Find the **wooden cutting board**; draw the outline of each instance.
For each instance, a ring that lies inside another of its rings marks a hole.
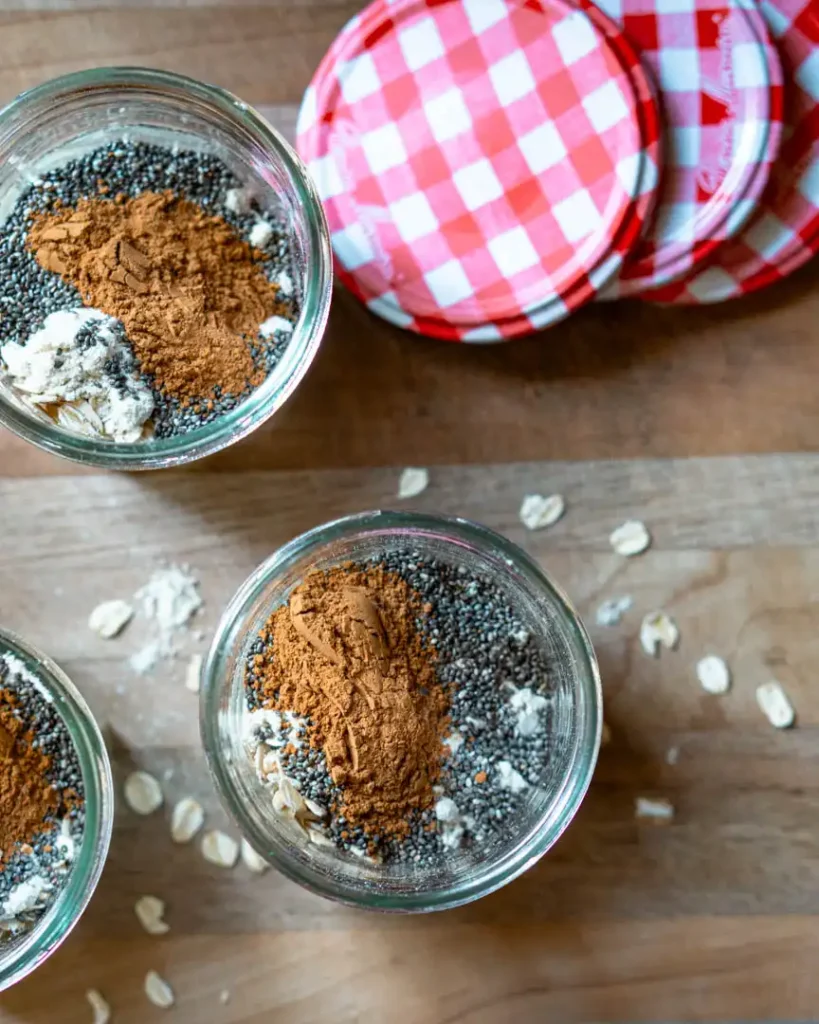
[[[166,811],[146,820],[118,812],[110,860],[98,893],[77,931],[37,975],[0,997],[1,1024],[80,1024],[92,1020],[84,989],[98,987],[113,1006],[115,1024],[140,1024],[164,1018],[141,993],[144,973],[153,967],[169,979],[178,997],[169,1018],[196,1024],[281,1021],[290,1024],[536,1024],[540,1022],[811,1019],[819,1002],[819,816],[816,667],[819,662],[819,463],[816,459],[819,297],[816,263],[769,293],[712,310],[664,310],[634,303],[594,308],[532,340],[491,348],[446,346],[388,329],[339,293],[323,350],[298,394],[274,422],[242,445],[188,471],[138,476],[87,474],[0,434],[0,620],[52,653],[81,687],[105,727],[119,783],[135,764],[162,776],[168,800],[192,793],[206,805],[210,823],[230,828],[212,792],[198,746],[196,699],[183,687],[184,658],[137,678],[126,662],[141,641],[138,624],[107,644],[87,632],[86,615],[99,600],[132,594],[161,560],[190,563],[207,601],[199,625],[208,634],[236,586],[264,556],[295,534],[332,516],[393,503],[401,465],[431,465],[431,485],[416,506],[480,519],[526,545],[566,587],[592,628],[602,668],[612,742],[603,752],[592,789],[575,823],[549,856],[508,889],[464,910],[422,919],[372,917],[317,900],[271,872],[261,878],[206,865],[195,848],[171,845]],[[327,44],[358,5],[344,0],[179,3],[6,0],[0,6],[0,97],[67,70],[103,63],[153,64],[217,81],[260,106],[290,135],[300,94]],[[641,652],[637,636],[641,614],[660,606],[673,614],[682,632],[679,650],[654,661]],[[516,513],[526,491],[563,492],[568,514],[550,531],[525,535]],[[798,711],[796,729],[776,733],[755,707],[754,688],[772,677],[785,685]],[[647,555],[625,562],[607,547],[609,530],[632,515],[649,523],[655,540]],[[724,698],[708,697],[698,686],[693,666],[705,653],[720,653],[732,666],[735,688]],[[166,899],[171,933],[157,940],[141,933],[132,904],[146,892]],[[667,796],[677,815],[665,828],[634,821],[637,795]],[[615,629],[594,627],[594,611],[603,598],[630,593],[635,607]]]

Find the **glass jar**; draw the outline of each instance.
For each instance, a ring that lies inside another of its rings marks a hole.
[[[200,709],[202,735],[208,761],[223,802],[248,842],[272,865],[313,892],[359,907],[388,911],[420,912],[443,909],[467,903],[498,889],[522,873],[549,850],[573,818],[588,787],[596,760],[602,727],[602,699],[597,661],[585,629],[564,593],[523,550],[491,530],[465,520],[398,512],[369,512],[328,523],[293,540],[269,558],[245,581],[224,612],[205,664]],[[531,789],[526,812],[488,857],[457,856],[447,868],[389,863],[381,865],[309,843],[273,810],[270,792],[259,780],[243,743],[244,665],[248,649],[271,612],[288,601],[289,595],[311,569],[326,569],[351,561],[367,561],[396,549],[410,550],[489,577],[505,594],[514,611],[545,656],[550,669],[553,716],[551,756],[538,786]]]
[[[332,284],[332,268],[328,229],[322,205],[304,166],[289,144],[252,108],[224,90],[176,74],[140,68],[97,68],[56,78],[20,95],[0,112],[0,221],[5,220],[22,190],[39,174],[116,138],[180,146],[218,156],[255,195],[262,209],[274,214],[290,229],[295,289],[302,302],[298,320],[284,354],[264,383],[229,413],[192,432],[171,438],[122,443],[71,434],[24,404],[7,384],[0,383],[0,421],[16,434],[50,452],[85,464],[111,469],[153,469],[178,465],[209,455],[245,437],[273,415],[298,386],[318,350],[329,312]]]
[[[96,888],[106,859],[112,831],[114,798],[110,763],[101,733],[87,704],[77,689],[55,663],[12,632],[0,629],[0,654],[10,653],[18,658],[47,691],[66,726],[77,753],[85,792],[85,824],[83,838],[65,886],[51,906],[30,930],[0,946],[0,992],[21,980],[41,964],[57,949],[79,920]]]

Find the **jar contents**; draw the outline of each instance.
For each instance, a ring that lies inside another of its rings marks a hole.
[[[232,409],[267,378],[283,354],[298,316],[286,232],[264,217],[252,198],[218,157],[123,140],[71,161],[32,184],[21,196],[3,227],[0,254],[6,281],[0,291],[2,338],[0,372],[26,402],[72,432],[124,442],[183,434],[207,424]]]
[[[541,779],[549,756],[550,701],[545,660],[498,586],[485,576],[424,557],[410,549],[385,555],[381,560],[312,572],[291,594],[288,604],[275,610],[250,648],[246,662],[247,748],[262,782],[270,788],[273,808],[316,843],[380,861],[429,862],[454,850],[488,846],[507,833]]]
[[[0,654],[0,946],[33,927],[57,899],[67,883],[75,855],[81,843],[84,829],[83,784],[77,753],[66,726],[42,684],[14,654]]]

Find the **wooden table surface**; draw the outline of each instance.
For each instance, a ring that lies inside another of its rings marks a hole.
[[[117,641],[103,642],[84,627],[89,609],[105,598],[130,596],[160,561],[188,562],[202,582],[205,633],[243,577],[278,544],[332,516],[392,502],[401,465],[430,465],[432,481],[417,507],[478,518],[526,545],[563,582],[590,623],[602,598],[627,592],[636,604],[618,628],[594,628],[612,734],[580,816],[550,855],[508,889],[466,909],[428,918],[379,918],[324,903],[270,872],[261,878],[208,866],[195,848],[171,846],[166,811],[146,820],[119,809],[108,867],[88,913],[64,947],[32,978],[0,997],[1,1024],[81,1024],[92,1019],[83,991],[96,986],[112,1004],[115,1024],[141,1024],[164,1018],[142,995],[143,974],[154,967],[174,985],[178,1003],[167,1019],[203,1024],[282,1021],[288,1024],[536,1024],[542,1021],[813,1020],[819,1005],[819,686],[819,464],[817,263],[766,294],[711,310],[664,310],[635,303],[593,308],[541,336],[509,346],[465,348],[425,341],[388,328],[338,293],[323,350],[299,392],[274,423],[240,446],[186,471],[139,476],[85,474],[4,434],[0,439],[0,621],[49,651],[83,689],[106,731],[118,781],[136,764],[162,776],[168,801],[193,793],[206,805],[210,823],[229,827],[210,786],[198,745],[196,699],[183,687],[184,658],[137,678],[126,663],[142,636],[136,623]],[[344,0],[76,3],[71,0],[4,0],[0,5],[0,99],[57,73],[101,63],[153,64],[209,79],[231,88],[291,134],[299,97],[324,49],[358,4]],[[637,637],[641,614],[657,606],[672,612],[681,628],[681,648],[654,661],[642,654]],[[523,493],[564,492],[569,511],[554,530],[526,535],[516,518]],[[775,676],[787,687],[799,714],[796,729],[777,733],[755,708],[754,687]],[[609,551],[607,533],[630,515],[647,520],[655,539],[648,554],[626,562]],[[724,655],[734,672],[734,689],[723,699],[702,693],[693,666],[706,652]],[[135,898],[148,892],[167,900],[170,935],[144,936],[132,912]],[[632,817],[636,795],[667,796],[677,808],[672,824],[653,828]]]

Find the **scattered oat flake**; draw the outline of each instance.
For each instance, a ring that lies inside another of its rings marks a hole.
[[[135,905],[135,913],[140,923],[148,934],[155,935],[166,935],[170,929],[168,924],[164,921],[165,905],[164,901],[155,896],[147,895],[139,898]]]
[[[144,771],[136,771],[131,773],[125,781],[125,799],[129,807],[138,814],[153,814],[158,808],[162,807],[162,787],[155,777]]]
[[[268,869],[269,865],[243,837],[240,849],[242,861],[248,869],[255,873],[262,874]]]
[[[657,798],[637,797],[635,801],[635,817],[639,819],[649,819],[658,822],[671,821],[674,817],[675,811],[673,806],[667,799],[661,798]]]
[[[194,654],[191,657],[186,668],[185,683],[185,687],[191,692],[198,693],[200,688],[200,679],[203,659],[201,654]]]
[[[596,612],[596,622],[598,626],[610,627],[618,625],[623,617],[633,606],[633,600],[631,596],[625,595],[624,596],[611,598],[604,601],[600,604]]]
[[[397,495],[399,499],[408,499],[416,497],[425,491],[429,483],[429,474],[427,468],[415,467],[409,467],[404,469],[400,476]]]
[[[531,494],[524,497],[519,512],[519,517],[524,526],[530,530],[538,530],[552,526],[562,517],[565,511],[565,502],[563,496],[559,494],[546,496]]]
[[[169,984],[155,971],[151,970],[146,975],[144,985],[145,994],[151,1003],[160,1008],[167,1009],[173,1006],[175,999],[173,991]]]
[[[173,842],[180,844],[189,843],[203,826],[205,817],[202,805],[192,797],[184,797],[175,804],[171,816],[171,837]]]
[[[211,830],[204,835],[201,846],[202,855],[208,862],[221,867],[231,868],[235,866],[239,856],[239,843],[227,834],[218,830]]]
[[[157,779],[145,771],[136,771],[127,777],[124,787],[124,795],[129,807],[139,815],[148,815],[154,812],[162,805],[163,799],[161,787]]]
[[[219,999],[221,1004],[225,1005],[229,1002],[230,998],[230,992],[228,989],[224,989],[220,992]]]
[[[780,729],[785,729],[790,727],[794,724],[795,714],[793,707],[781,684],[774,680],[759,686],[756,691],[757,702],[760,708],[773,726]]]
[[[93,1019],[92,1024],[109,1024],[111,1017],[111,1013],[110,1006],[98,990],[94,989],[90,989],[86,991],[86,998],[91,1007],[93,1015]]]
[[[653,657],[658,657],[661,647],[671,650],[675,648],[679,641],[679,631],[674,620],[663,611],[654,611],[645,616],[641,623],[640,634],[640,642],[646,654]]]
[[[696,670],[697,676],[703,689],[709,694],[720,695],[727,693],[731,685],[731,678],[729,668],[723,659],[714,655],[710,655],[703,658],[697,663]]]
[[[88,620],[88,627],[104,639],[111,639],[118,635],[130,620],[134,612],[133,606],[122,600],[116,599],[103,602],[96,606],[92,611]]]
[[[637,555],[645,551],[651,543],[651,535],[643,522],[638,520],[628,520],[610,534],[610,544],[616,553],[628,557]]]

